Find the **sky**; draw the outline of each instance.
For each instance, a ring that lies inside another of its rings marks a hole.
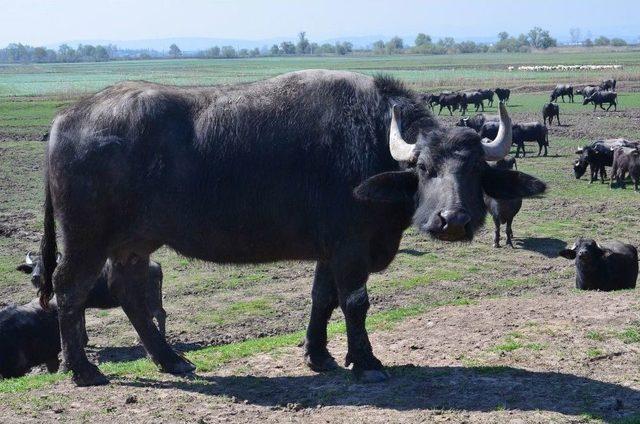
[[[324,40],[338,37],[412,35],[422,32],[436,36],[451,36],[457,39],[491,37],[503,30],[516,35],[537,25],[550,30],[552,35],[561,39],[569,39],[569,27],[580,27],[583,34],[633,37],[640,37],[640,0],[437,0],[319,0],[315,1],[291,0],[0,0],[0,47],[14,41],[35,45],[55,45],[64,41],[85,40],[130,40],[187,37],[201,37],[255,40],[294,36],[300,31],[305,30],[311,40]]]

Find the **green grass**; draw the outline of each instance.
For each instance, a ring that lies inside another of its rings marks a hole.
[[[604,355],[604,351],[598,348],[589,348],[586,353],[589,358],[593,358],[598,357]]]
[[[586,337],[587,338],[591,340],[600,341],[604,341],[606,337],[604,333],[594,330],[590,330],[592,331],[587,332]]]
[[[619,333],[618,337],[625,343],[629,344],[634,343],[640,343],[640,325],[636,325],[627,328]]]
[[[208,323],[216,325],[222,325],[226,323],[236,322],[241,319],[273,316],[275,313],[275,308],[272,306],[273,300],[264,298],[243,301],[237,301],[232,303],[221,310],[209,311],[198,313],[195,318],[198,322]]]

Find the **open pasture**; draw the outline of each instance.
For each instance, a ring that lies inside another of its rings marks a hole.
[[[574,290],[574,264],[555,255],[578,236],[587,235],[599,240],[618,239],[640,246],[640,194],[574,178],[571,166],[577,149],[597,138],[622,137],[640,141],[640,57],[637,52],[610,53],[598,51],[575,53],[324,58],[278,58],[243,60],[187,60],[0,67],[0,305],[26,302],[36,295],[26,276],[14,270],[28,250],[36,251],[42,228],[42,137],[56,111],[82,95],[123,79],[141,79],[179,85],[204,85],[253,81],[296,69],[325,68],[397,75],[418,91],[504,86],[513,89],[509,107],[514,122],[542,120],[540,110],[555,83],[590,83],[614,76],[619,82],[618,112],[592,111],[594,106],[559,102],[562,126],[549,127],[549,157],[536,157],[537,146],[527,143],[527,157],[519,160],[517,168],[547,181],[550,190],[543,198],[526,200],[514,222],[515,248],[492,249],[493,226],[490,219],[472,244],[447,244],[430,240],[410,229],[405,235],[398,257],[385,272],[373,275],[368,284],[372,306],[368,320],[375,351],[390,368],[392,379],[387,385],[357,385],[344,370],[318,376],[304,368],[299,346],[308,317],[314,263],[294,262],[245,266],[218,265],[189,260],[163,248],[152,257],[163,265],[168,337],[200,369],[194,378],[171,377],[157,372],[136,343],[134,331],[121,310],[88,311],[89,351],[113,380],[109,387],[76,389],[65,375],[49,375],[40,370],[20,379],[0,381],[0,419],[4,422],[68,420],[102,422],[124,419],[216,422],[228,419],[250,422],[269,420],[433,421],[508,422],[517,418],[527,422],[640,422],[640,298],[636,292],[585,293]],[[623,64],[623,70],[573,73],[506,71],[510,64]],[[341,363],[346,345],[342,315],[336,311],[330,326],[332,352]],[[440,121],[451,126],[460,116],[443,111]]]

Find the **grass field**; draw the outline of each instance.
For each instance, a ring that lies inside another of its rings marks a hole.
[[[152,257],[163,264],[169,339],[199,366],[198,375],[188,380],[161,375],[145,357],[122,310],[88,311],[90,353],[115,382],[107,389],[73,389],[66,375],[48,375],[39,370],[23,378],[0,381],[0,420],[11,422],[67,420],[101,422],[123,419],[178,421],[182,419],[214,422],[232,416],[246,420],[320,420],[352,417],[357,421],[374,420],[505,422],[518,418],[526,422],[640,422],[640,336],[640,297],[633,291],[610,294],[583,294],[573,290],[573,265],[555,254],[581,234],[601,240],[620,239],[640,246],[640,193],[574,179],[571,167],[575,149],[601,136],[640,139],[640,55],[636,52],[611,53],[599,51],[590,53],[215,60],[187,60],[0,67],[0,305],[29,301],[35,294],[26,277],[14,270],[28,250],[36,251],[42,227],[42,137],[56,111],[83,95],[123,79],[142,79],[178,85],[206,85],[256,80],[296,69],[324,68],[395,74],[419,91],[504,86],[514,89],[509,108],[515,121],[540,120],[539,111],[555,82],[587,83],[614,76],[619,80],[619,111],[606,113],[586,105],[560,103],[562,126],[551,126],[549,157],[535,157],[529,143],[527,158],[519,160],[518,168],[548,182],[550,192],[542,198],[526,201],[514,224],[516,249],[491,248],[493,228],[488,224],[470,244],[444,244],[426,239],[413,230],[406,232],[398,257],[386,271],[370,276],[371,309],[369,324],[376,353],[391,366],[392,383],[385,387],[363,388],[343,372],[318,377],[303,370],[298,347],[309,312],[313,263],[297,262],[243,266],[216,265],[190,260],[163,248]],[[624,64],[619,72],[529,73],[505,70],[509,64]],[[344,323],[337,312],[330,327],[335,351],[344,353]],[[452,125],[459,117],[442,114],[443,125]],[[135,406],[124,406],[128,396],[136,396]],[[543,394],[519,387],[546,387]],[[173,407],[165,407],[170,392]]]

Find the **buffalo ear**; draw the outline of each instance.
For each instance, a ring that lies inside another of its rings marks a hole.
[[[487,166],[483,172],[481,181],[484,192],[489,196],[495,199],[512,199],[525,197],[529,197],[541,194],[546,190],[546,184],[542,181],[530,175],[517,171],[495,169]]]
[[[418,175],[412,170],[406,171],[398,171],[381,173],[369,178],[356,187],[353,192],[356,199],[361,201],[385,203],[412,202],[418,187]]]
[[[576,258],[576,254],[575,250],[571,249],[564,249],[559,252],[558,253],[559,256],[572,260]]]
[[[33,265],[26,264],[22,264],[16,267],[17,272],[18,271],[20,271],[26,274],[31,274],[33,271]]]

